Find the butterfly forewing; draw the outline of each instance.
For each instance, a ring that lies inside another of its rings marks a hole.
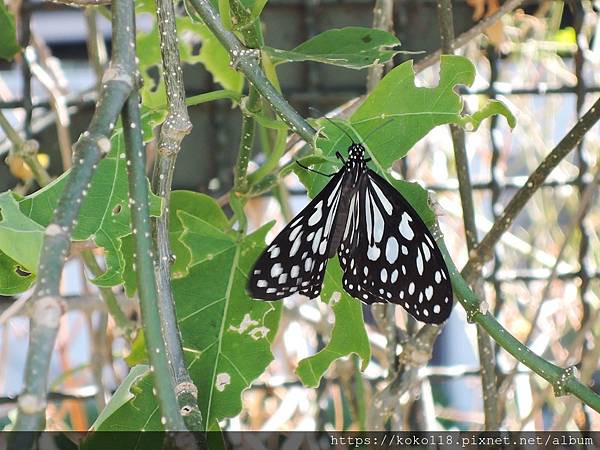
[[[320,293],[329,252],[331,234],[334,228],[344,182],[344,171],[338,171],[324,188],[279,234],[258,259],[249,275],[248,292],[255,298],[266,300],[278,300],[297,292],[312,298],[317,297]]]
[[[452,291],[449,275],[441,253],[428,229],[416,212],[395,188],[373,171],[369,170],[361,176],[358,187],[350,202],[347,226],[338,253],[341,265],[344,271],[343,286],[354,297],[366,303],[390,302],[402,305],[416,319],[429,323],[441,323],[449,316],[452,306]]]

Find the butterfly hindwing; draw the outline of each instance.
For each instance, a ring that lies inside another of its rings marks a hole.
[[[347,225],[338,253],[341,266],[344,271],[343,286],[354,297],[366,303],[389,302],[401,305],[418,320],[429,323],[440,323],[446,320],[452,309],[452,291],[449,274],[440,251],[428,229],[416,212],[397,190],[371,169],[362,175],[358,188],[351,199]]]
[[[326,186],[279,234],[260,256],[250,273],[247,288],[252,297],[265,300],[279,300],[297,292],[312,298],[317,297],[320,293],[329,252],[330,239],[335,222],[344,182],[344,171],[338,171]]]

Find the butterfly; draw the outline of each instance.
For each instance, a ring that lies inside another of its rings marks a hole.
[[[349,146],[347,160],[337,151],[336,156],[344,165],[334,174],[324,174],[312,169],[304,168],[332,178],[321,192],[284,228],[259,257],[249,275],[247,291],[253,298],[270,301],[282,299],[298,292],[312,299],[320,294],[328,260],[337,253],[343,273],[342,286],[347,293],[365,303],[392,303],[401,305],[416,319],[423,322],[439,324],[445,321],[451,313],[453,299],[449,273],[440,250],[427,227],[412,206],[393,186],[366,165],[370,158],[365,158],[365,146],[354,142]]]

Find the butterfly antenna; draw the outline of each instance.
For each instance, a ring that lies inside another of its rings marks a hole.
[[[322,117],[341,131],[351,140],[352,144],[355,144],[355,142],[352,137],[345,129],[328,117],[324,116]]]
[[[317,109],[313,107],[309,107],[309,110],[311,110],[315,112],[321,116],[330,123],[341,131],[345,135],[349,138],[353,145],[355,142],[350,134],[343,128],[338,124]]]
[[[363,142],[366,142],[369,137],[382,128],[394,121],[394,118],[389,118],[387,121],[381,124],[371,131],[363,140]]]

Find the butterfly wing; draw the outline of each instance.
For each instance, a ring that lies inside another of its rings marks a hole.
[[[347,226],[338,253],[341,265],[344,271],[343,287],[354,297],[366,303],[389,302],[401,305],[418,320],[428,323],[441,323],[447,319],[452,309],[452,291],[449,274],[441,253],[427,227],[412,207],[396,189],[373,171],[368,170],[359,182],[359,188],[350,201]]]
[[[279,234],[260,256],[249,275],[247,290],[253,298],[265,300],[279,300],[297,292],[315,299],[320,293],[328,257],[332,231],[335,227],[336,217],[345,181],[345,170],[340,170],[323,189]]]

